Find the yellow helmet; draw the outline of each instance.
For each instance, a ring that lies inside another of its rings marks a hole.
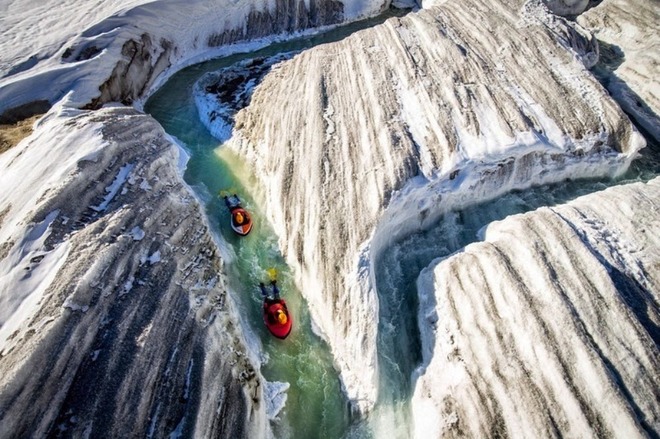
[[[236,223],[241,224],[243,223],[244,218],[241,212],[237,212],[235,216]]]
[[[279,323],[282,324],[286,324],[287,320],[288,320],[286,315],[281,309],[277,311],[277,318]]]

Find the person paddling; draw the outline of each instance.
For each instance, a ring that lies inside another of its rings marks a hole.
[[[263,300],[263,318],[267,328],[273,336],[284,340],[290,333],[292,328],[292,317],[287,307],[285,300],[280,297],[280,293],[276,279],[276,270],[272,268],[267,271],[271,279],[270,283],[271,287],[270,291],[264,283],[260,281],[259,286]]]
[[[232,196],[224,195],[224,200],[226,205],[230,210],[230,212],[233,208],[238,207],[241,205],[241,201],[237,194],[233,194]]]
[[[271,283],[272,289],[272,296],[269,294],[264,283],[262,281],[259,285],[261,292],[262,296],[265,300],[274,301],[278,301],[280,298],[280,294],[279,290],[277,286],[277,281],[272,279]]]
[[[245,208],[242,207],[240,199],[237,194],[229,195],[221,193],[222,196],[231,216],[231,224],[232,230],[241,236],[245,236],[252,230],[252,220],[250,215]]]

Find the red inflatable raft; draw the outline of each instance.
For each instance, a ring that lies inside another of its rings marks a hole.
[[[241,205],[241,201],[238,195],[234,194],[231,196],[222,194],[226,205],[230,212],[231,218],[231,226],[235,233],[242,236],[246,236],[252,228],[253,223],[249,214]]]
[[[265,324],[269,331],[277,338],[284,339],[288,336],[292,328],[292,319],[288,311],[285,301],[282,299],[267,299],[264,300],[263,307],[263,315]]]
[[[231,212],[231,226],[234,231],[238,234],[242,236],[246,236],[251,230],[252,226],[252,220],[250,216],[246,210],[241,207],[233,207],[230,212]]]

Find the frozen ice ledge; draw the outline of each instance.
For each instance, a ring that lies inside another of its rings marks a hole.
[[[60,434],[73,437],[169,437],[189,436],[264,437],[268,429],[265,387],[253,352],[249,351],[226,285],[222,260],[198,202],[180,176],[186,158],[153,118],[128,107],[105,108],[94,112],[73,110],[57,105],[37,123],[34,134],[0,157],[0,185],[13,188],[0,194],[0,376],[0,435],[4,437],[43,437]]]
[[[236,51],[248,51],[278,39],[285,39],[322,28],[376,15],[386,10],[392,2],[388,0],[197,0],[192,3],[186,0],[160,1],[122,0],[103,5],[83,4],[70,5],[57,0],[49,0],[40,4],[21,4],[24,13],[3,16],[3,35],[10,35],[0,43],[0,113],[33,101],[45,100],[55,104],[71,90],[70,105],[95,109],[108,102],[140,105],[150,92],[183,66]],[[61,17],[61,25],[44,27],[41,20],[45,17]],[[412,2],[398,1],[401,6]],[[76,21],[76,27],[66,24]]]
[[[264,203],[289,263],[296,268],[297,280],[320,330],[331,346],[346,391],[356,412],[367,414],[377,399],[377,351],[378,297],[373,276],[381,254],[394,241],[430,225],[447,211],[496,197],[508,191],[573,178],[612,177],[623,173],[645,142],[614,100],[588,70],[598,59],[597,43],[590,33],[573,22],[552,14],[541,1],[436,1],[421,10],[356,33],[339,42],[318,46],[275,64],[267,74],[259,73],[252,82],[244,75],[241,93],[249,93],[249,99],[228,99],[248,106],[232,109],[211,74],[196,88],[200,114],[213,133],[232,134],[228,144],[248,160],[265,189]],[[240,67],[217,73],[215,77],[235,76]]]

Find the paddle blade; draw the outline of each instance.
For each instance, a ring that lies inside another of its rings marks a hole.
[[[266,271],[271,281],[273,281],[277,279],[277,270],[274,268],[270,268],[266,270]]]
[[[218,195],[222,198],[224,198],[226,196],[231,196],[237,193],[236,189],[232,187],[224,189],[223,189],[218,192]]]

